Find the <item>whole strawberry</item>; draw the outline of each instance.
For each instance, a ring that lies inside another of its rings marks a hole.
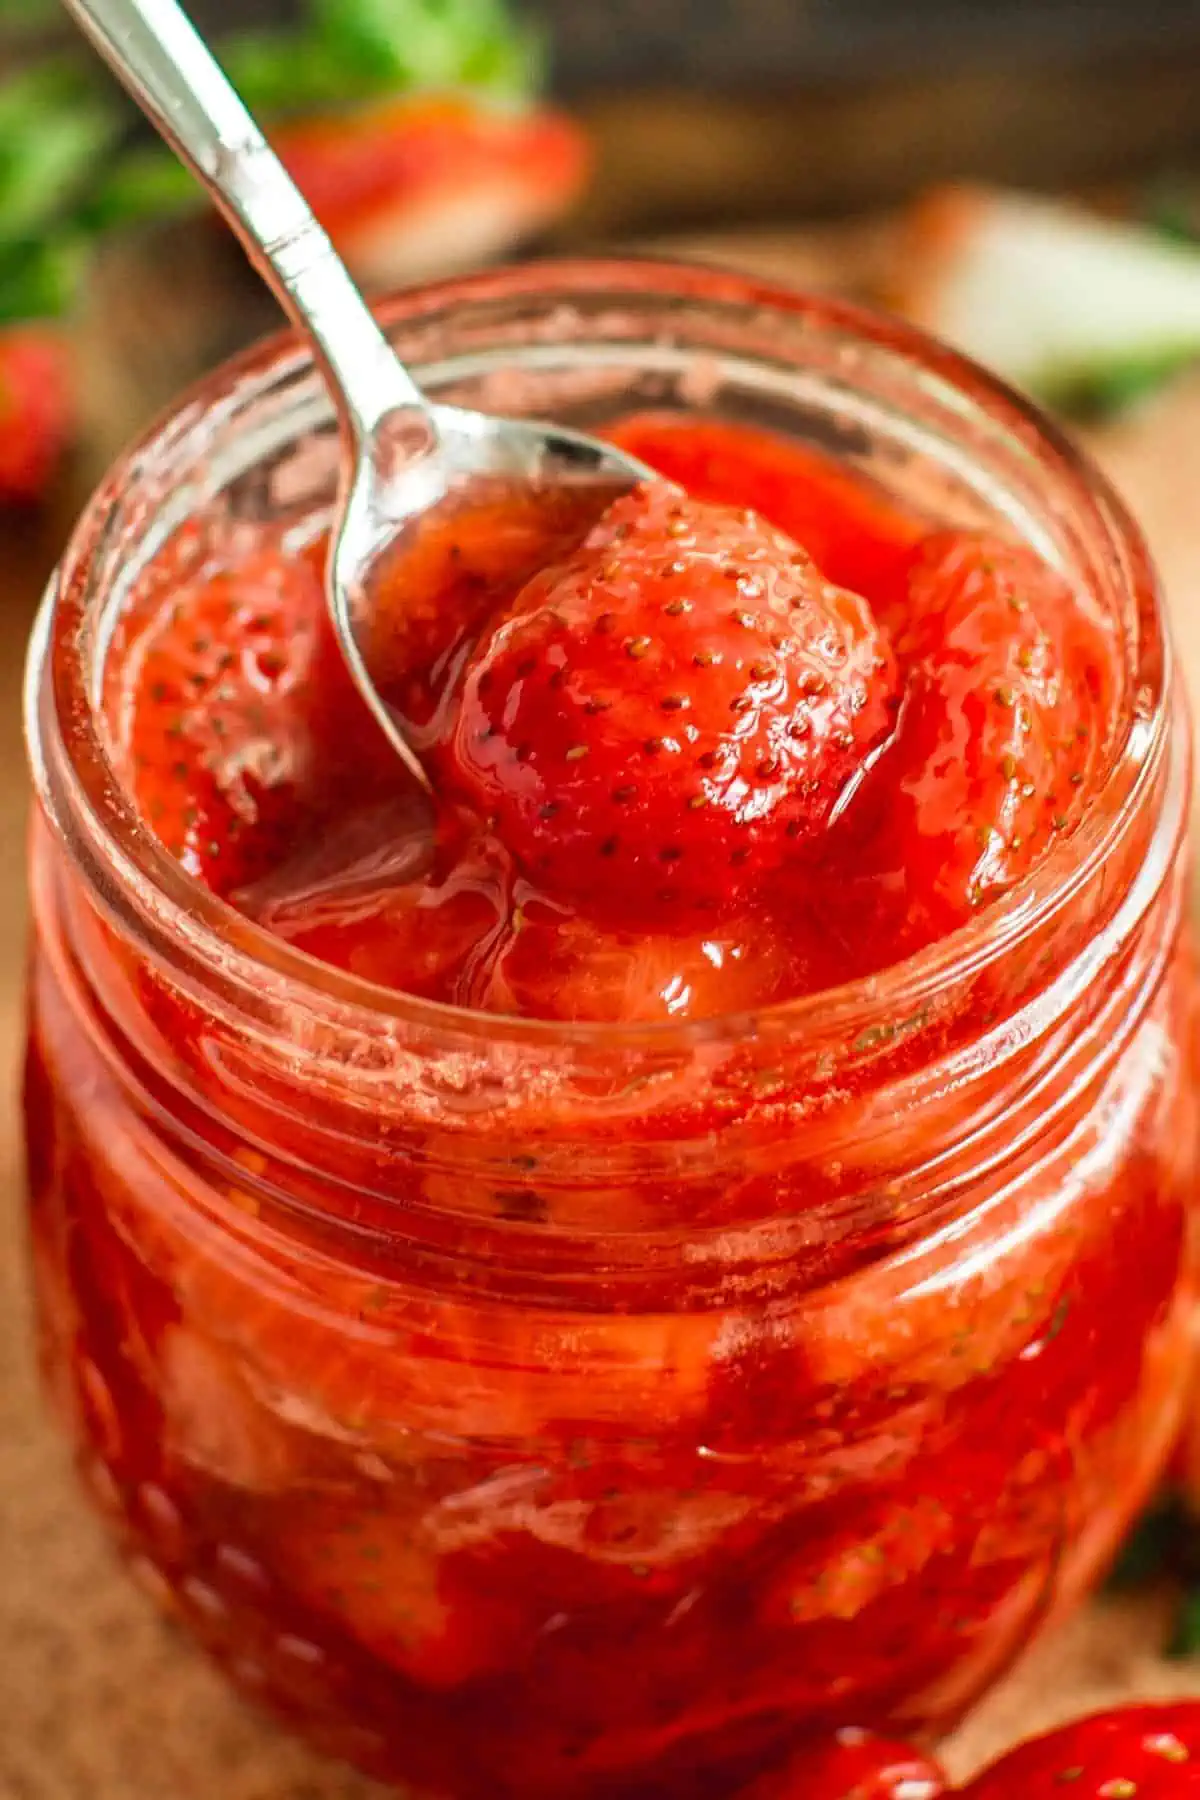
[[[668,920],[673,930],[719,918],[744,905],[796,846],[823,829],[873,748],[887,736],[895,717],[897,676],[892,654],[865,601],[827,582],[805,551],[753,514],[685,499],[666,485],[652,482],[615,501],[573,554],[537,574],[480,643],[466,671],[443,776],[487,816],[526,873],[549,894],[603,905],[638,923]]]
[[[70,351],[62,332],[52,325],[35,323],[18,325],[0,325],[0,504],[28,504],[41,499],[53,480],[68,443],[74,415]]]
[[[1200,1702],[1182,1702],[1122,1707],[1088,1717],[1027,1742],[998,1761],[962,1790],[963,1800],[1063,1800],[1068,1794],[1071,1800],[1183,1800],[1200,1795]]]
[[[803,1749],[782,1769],[764,1776],[738,1795],[738,1800],[934,1800],[947,1793],[945,1779],[938,1766],[910,1746],[858,1728],[845,1728],[823,1743]]]

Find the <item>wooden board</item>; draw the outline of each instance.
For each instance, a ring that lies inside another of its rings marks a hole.
[[[310,1755],[245,1708],[116,1567],[101,1531],[76,1492],[63,1448],[43,1418],[31,1366],[20,1212],[19,1150],[15,1109],[9,1101],[0,1112],[0,1594],[0,1800],[369,1800],[381,1791]],[[1099,1599],[1036,1651],[985,1704],[948,1749],[950,1766],[961,1774],[1020,1734],[1120,1696],[1200,1693],[1200,1663],[1166,1664],[1159,1655],[1167,1614],[1166,1596],[1142,1595],[1134,1599]],[[0,528],[0,835],[7,851],[0,865],[0,1066],[6,1094],[15,1094],[20,1056],[20,981],[25,910],[20,856],[27,792],[19,733],[20,660],[34,602],[63,526],[52,519],[41,533]],[[1098,451],[1123,484],[1150,530],[1167,580],[1179,640],[1200,695],[1200,536],[1192,516],[1200,483],[1200,378],[1097,442]],[[880,237],[872,229],[827,237],[780,234],[689,242],[690,249],[817,285],[865,280]]]

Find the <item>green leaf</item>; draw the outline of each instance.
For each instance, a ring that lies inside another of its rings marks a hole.
[[[224,65],[252,111],[265,119],[332,109],[374,94],[375,87],[347,69],[315,38],[265,34],[247,35],[227,41],[220,47]]]
[[[1194,245],[1200,241],[1200,195],[1194,183],[1172,179],[1155,184],[1150,190],[1143,210],[1146,222],[1162,236],[1174,242]]]
[[[312,0],[313,33],[348,76],[366,82],[377,92],[470,87],[512,97],[527,93],[541,75],[537,39],[514,20],[501,0]]]
[[[1200,358],[1196,345],[1189,345],[1142,356],[1132,356],[1102,369],[1098,368],[1043,383],[1040,393],[1046,403],[1083,421],[1102,422],[1117,416],[1150,397]]]
[[[59,317],[70,309],[76,296],[84,259],[83,243],[74,236],[65,235],[59,238],[9,243],[0,248],[0,322],[9,323]]]
[[[205,205],[201,185],[167,149],[153,145],[137,145],[118,155],[80,206],[80,218],[85,230],[98,231],[184,215]]]
[[[34,67],[0,84],[0,243],[35,236],[71,208],[93,178],[98,164],[117,139],[121,129],[120,113],[69,63],[54,62]]]

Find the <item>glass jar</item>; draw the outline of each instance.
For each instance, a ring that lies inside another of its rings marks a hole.
[[[713,271],[624,261],[529,267],[406,295],[385,309],[398,346],[439,396],[591,426],[646,403],[754,420],[832,450],[950,522],[996,524],[1034,543],[1122,625],[1127,654],[1112,760],[1087,819],[1026,881],[952,937],[868,982],[738,1018],[640,1027],[562,1026],[470,1014],[367,987],[274,941],[191,882],[138,822],[112,774],[93,703],[114,608],[172,546],[283,517],[303,536],[327,511],[336,453],[327,409],[306,357],[279,340],[215,374],[120,462],[83,515],[42,616],[30,664],[29,723],[40,803],[31,852],[35,915],[27,1101],[34,1254],[45,1368],[92,1489],[136,1571],[243,1687],[335,1751],[438,1800],[724,1795],[830,1724],[941,1730],[1101,1568],[1162,1465],[1182,1408],[1193,1314],[1192,974],[1185,929],[1187,729],[1145,546],[1111,494],[1050,427],[968,365],[897,324]]]

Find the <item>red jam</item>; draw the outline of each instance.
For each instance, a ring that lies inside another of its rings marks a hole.
[[[614,435],[692,495],[648,487],[598,513],[593,496],[492,494],[426,536],[381,597],[376,670],[435,776],[434,805],[424,805],[350,688],[327,629],[321,585],[323,543],[289,559],[278,546],[239,547],[186,582],[159,579],[124,618],[109,666],[108,708],[118,757],[146,818],[191,871],[294,946],[383,985],[459,1005],[552,1019],[645,1020],[727,1014],[826,988],[887,966],[951,929],[1030,868],[1079,818],[1107,762],[1119,676],[1117,639],[1034,553],[987,534],[937,531],[815,453],[742,427],[635,417]]]
[[[807,1736],[842,1726],[939,1730],[1097,1573],[1161,1466],[1182,1402],[1192,1305],[1191,970],[1183,934],[1179,834],[1158,788],[1165,873],[1134,915],[1114,911],[1146,857],[1127,848],[1011,949],[847,1032],[840,1002],[794,1039],[784,1012],[694,1036],[515,1040],[426,1011],[377,1040],[279,1006],[266,968],[260,1002],[136,944],[39,831],[28,1101],[35,1248],[45,1361],[93,1487],[140,1574],[245,1688],[329,1747],[433,1800],[716,1800],[787,1765]],[[880,995],[895,963],[971,921],[1072,837],[1100,796],[1122,726],[1125,643],[1100,606],[1020,544],[922,519],[816,451],[741,427],[644,415],[614,434],[683,487],[583,520],[569,497],[493,496],[426,544],[385,607],[388,691],[439,778],[436,806],[409,789],[350,688],[326,630],[319,555],[254,526],[184,531],[142,578],[110,641],[103,706],[117,761],[148,824],[195,878],[234,903],[229,942],[244,950],[244,915],[325,963],[404,994],[526,1019],[634,1022],[717,1018],[865,977]]]

